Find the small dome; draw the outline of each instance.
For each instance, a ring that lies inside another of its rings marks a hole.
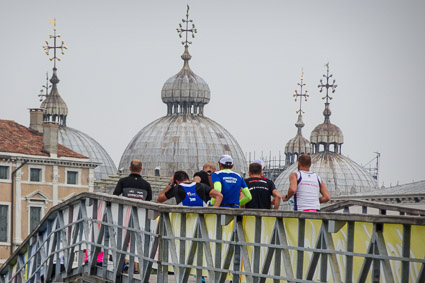
[[[298,135],[288,141],[285,147],[285,154],[291,153],[296,154],[303,154],[305,153],[310,154],[311,152],[310,142],[305,138],[302,135]]]
[[[44,110],[43,116],[43,120],[46,121],[57,122],[61,125],[66,125],[66,117],[68,114],[68,108],[65,102],[59,94],[57,86],[57,83],[59,83],[59,80],[56,74],[56,70],[54,67],[52,78],[49,80],[52,84],[52,88],[50,93],[42,103],[40,107]]]
[[[155,173],[155,168],[160,167],[160,176],[172,176],[176,170],[185,170],[191,178],[194,173],[200,170],[206,161],[218,161],[219,157],[224,154],[230,154],[234,161],[234,171],[240,173],[246,173],[247,171],[245,158],[239,145],[232,135],[224,128],[219,124],[208,118],[203,116],[189,115],[184,119],[184,115],[175,115],[177,114],[163,117],[151,123],[141,130],[131,141],[122,155],[119,168],[123,168],[125,172],[128,172],[128,168],[132,159],[141,159],[143,166],[143,175],[149,175],[153,176]]]
[[[86,134],[82,132],[72,128],[68,127],[60,127],[59,129],[58,142],[74,151],[89,157],[90,161],[102,163],[97,167],[95,169],[95,179],[101,179],[106,178],[117,173],[117,170],[115,165],[111,158],[102,146],[95,140]]]
[[[359,165],[349,158],[337,153],[329,152],[324,152],[311,155],[312,161],[311,171],[317,173],[326,184],[331,196],[349,195],[367,192],[378,189],[377,181],[364,169]],[[297,171],[297,164],[296,162],[279,175],[275,182],[277,189],[282,194],[286,194],[289,187],[289,177],[291,173]]]
[[[299,112],[298,119],[295,125],[298,129],[297,131],[297,135],[295,137],[288,141],[285,147],[285,152],[284,150],[285,155],[291,157],[288,159],[287,157],[287,162],[290,162],[287,164],[291,164],[295,161],[294,156],[298,156],[305,153],[310,154],[311,152],[311,147],[310,143],[307,139],[303,137],[302,132],[302,128],[303,128],[305,124],[303,123],[302,116],[301,112]]]
[[[344,139],[343,134],[340,128],[329,121],[325,121],[325,122],[315,127],[313,131],[311,133],[310,139],[311,143],[318,144],[322,143],[329,144],[333,143],[338,144],[342,144],[344,143]]]
[[[188,61],[189,61],[191,57],[186,48],[182,58],[184,61],[184,65],[180,72],[175,75],[167,80],[163,86],[161,93],[161,97],[163,102],[167,104],[170,103],[175,103],[182,104],[180,103],[195,104],[208,104],[210,100],[210,90],[208,85],[202,78],[197,75],[190,69]]]

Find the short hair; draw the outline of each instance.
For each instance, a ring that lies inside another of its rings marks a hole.
[[[220,163],[223,169],[232,169],[233,168],[233,164],[224,164]]]
[[[299,157],[298,162],[299,162],[301,166],[306,167],[310,167],[311,165],[311,159],[310,155],[306,154],[303,154]]]
[[[262,170],[262,166],[258,163],[251,163],[249,166],[249,172],[252,174],[256,175],[260,175]]]
[[[135,172],[139,172],[142,168],[142,162],[140,160],[134,159],[136,160],[132,160],[130,166],[130,171]]]
[[[174,173],[174,177],[173,177],[175,182],[177,181],[182,182],[186,180],[189,180],[189,178],[188,174],[184,171],[177,171]]]
[[[215,171],[216,170],[216,166],[214,162],[209,161],[207,162],[203,165],[203,169],[209,168]]]

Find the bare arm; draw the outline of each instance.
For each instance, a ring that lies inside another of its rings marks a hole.
[[[272,195],[273,193],[273,199],[274,197],[273,202],[274,208],[276,211],[279,207],[280,206],[281,196],[277,189],[274,189]]]
[[[292,172],[289,178],[290,182],[290,185],[287,194],[282,196],[282,200],[284,201],[288,201],[292,196],[294,196],[297,190],[297,175],[295,171],[293,174]]]
[[[172,187],[173,186],[169,185],[174,183],[174,181],[173,176],[170,181],[170,184],[169,184],[159,193],[158,197],[157,202],[161,203],[167,201],[168,199],[165,195],[165,193],[169,191]]]
[[[220,207],[223,197],[223,195],[218,191],[214,189],[211,189],[209,193],[209,196],[213,199],[214,197],[215,201],[213,206],[216,207]]]
[[[325,203],[331,200],[330,194],[327,188],[325,183],[322,180],[320,188],[320,193],[323,195],[319,198],[319,202],[321,203]]]
[[[168,185],[159,193],[158,197],[157,202],[161,203],[167,201],[168,199],[165,195],[165,193],[169,191],[172,187],[169,185]]]

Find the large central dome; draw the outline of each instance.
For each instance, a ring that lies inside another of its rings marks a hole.
[[[169,115],[156,120],[145,127],[134,137],[127,147],[120,161],[120,168],[128,169],[131,160],[138,158],[143,161],[143,175],[154,175],[154,170],[159,167],[161,176],[172,176],[176,170],[184,170],[191,176],[201,168],[206,161],[218,161],[219,157],[224,154],[228,154],[232,155],[235,164],[234,171],[242,173],[246,171],[245,159],[242,150],[231,134],[222,126],[209,118],[198,115],[187,115],[186,119],[181,115]]]
[[[207,161],[217,162],[222,154],[228,154],[233,157],[235,166],[233,170],[242,174],[247,172],[246,163],[242,150],[235,139],[223,126],[204,116],[204,107],[210,100],[210,90],[208,84],[191,70],[189,63],[191,56],[188,49],[190,42],[187,41],[187,33],[197,31],[188,27],[189,20],[187,15],[183,23],[187,28],[176,30],[180,33],[186,32],[186,39],[183,43],[185,48],[182,58],[184,62],[182,69],[175,75],[168,79],[163,86],[161,93],[162,100],[167,106],[167,115],[154,121],[142,129],[131,141],[122,155],[119,168],[126,172],[132,159],[140,159],[143,164],[143,175],[154,175],[158,169],[161,176],[172,176],[176,170],[184,170],[191,176],[202,168]]]

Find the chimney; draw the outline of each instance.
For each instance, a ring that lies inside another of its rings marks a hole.
[[[31,108],[29,109],[30,113],[30,128],[34,130],[40,132],[38,133],[43,133],[43,109],[39,108]]]
[[[43,132],[43,150],[48,153],[49,153],[50,157],[57,157],[58,147],[58,133],[59,125],[56,123],[49,122],[45,122],[42,124]]]

